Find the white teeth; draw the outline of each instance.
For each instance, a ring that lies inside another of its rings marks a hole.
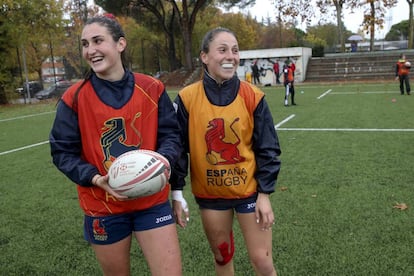
[[[232,69],[234,67],[233,64],[229,63],[224,63],[226,64],[222,64],[222,67],[225,69]]]
[[[92,58],[91,61],[93,62],[97,62],[102,60],[102,58],[100,57],[95,57],[97,58]]]

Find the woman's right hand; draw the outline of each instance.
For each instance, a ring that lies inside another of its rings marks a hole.
[[[93,185],[98,187],[104,190],[109,194],[113,196],[117,199],[121,201],[127,200],[129,199],[128,196],[122,195],[116,192],[110,187],[108,182],[109,178],[109,176],[107,175],[103,176],[98,174],[93,177],[91,182],[92,182]]]

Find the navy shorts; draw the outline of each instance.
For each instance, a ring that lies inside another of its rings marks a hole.
[[[196,197],[195,199],[200,209],[224,210],[234,209],[238,213],[250,213],[255,212],[255,208],[256,204],[257,194],[253,195],[255,196],[239,199],[208,199],[200,198]]]
[[[84,238],[90,243],[103,245],[115,243],[129,236],[133,231],[143,231],[152,229],[175,223],[172,209],[169,201],[152,207],[148,209],[131,213],[99,217],[95,217],[84,215]]]

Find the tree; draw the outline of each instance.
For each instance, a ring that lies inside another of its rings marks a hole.
[[[7,63],[8,58],[7,58],[10,54],[10,49],[12,49],[12,45],[10,43],[11,40],[10,33],[7,27],[6,16],[7,12],[4,8],[0,10],[0,60],[3,60],[0,64],[0,104],[6,104],[7,100],[5,87],[7,83],[11,78],[10,69],[10,64]]]
[[[391,26],[391,28],[387,34],[386,33],[385,39],[386,41],[390,41],[403,40],[408,38],[409,34],[408,35],[409,24],[408,20],[404,20],[400,22]]]
[[[160,53],[160,47],[163,43],[157,34],[151,32],[143,26],[138,24],[132,17],[119,17],[118,20],[123,27],[125,34],[128,39],[127,48],[126,47],[128,64],[131,69],[151,74],[162,70],[163,67],[161,66],[162,60]]]
[[[255,44],[255,49],[261,48],[265,49],[272,48],[282,48],[282,43],[285,41],[284,36],[285,36],[284,31],[280,26],[279,24],[275,23],[269,23],[265,26],[263,25],[257,26],[255,31],[257,34],[259,40],[258,41],[256,46]]]
[[[19,62],[17,61],[21,52],[21,50],[24,46],[27,62],[27,67],[29,72],[37,72],[37,78],[41,77],[41,65],[45,58],[49,56],[51,51],[50,45],[54,44],[63,35],[62,26],[62,1],[48,0],[29,1],[21,0],[3,0],[0,5],[2,41],[0,42],[2,50],[2,63],[0,67],[0,76],[7,76],[0,85],[4,87],[13,83],[13,75],[19,74],[14,69]]]
[[[308,33],[305,37],[305,46],[311,47],[312,49],[312,56],[317,57],[322,57],[324,53],[324,48],[327,46],[326,41],[310,33]]]
[[[318,0],[317,3],[316,3],[322,14],[328,13],[327,12],[328,7],[333,6],[334,6],[336,11],[337,31],[339,39],[339,43],[341,46],[341,52],[345,52],[345,46],[344,27],[342,17],[343,19],[343,6],[346,2],[346,0]]]
[[[409,12],[408,27],[408,48],[411,49],[413,48],[413,44],[414,38],[413,39],[414,33],[413,35],[414,29],[413,12],[413,8],[414,0],[406,0],[408,4],[409,8]]]
[[[196,14],[209,2],[206,0],[190,1],[184,0],[181,3],[181,9],[176,1],[170,1],[176,14],[178,19],[184,44],[184,52],[186,65],[186,69],[192,71],[194,68],[193,61],[191,53],[192,53],[192,34],[196,20]]]
[[[238,39],[239,48],[247,50],[250,49],[254,49],[259,38],[253,26],[249,25],[244,15],[240,13],[228,13],[224,14],[221,20],[221,25],[233,31],[236,35]]]
[[[82,29],[88,17],[92,17],[98,13],[98,6],[87,6],[87,0],[66,0],[64,3],[64,11],[70,18],[64,21],[65,35],[65,59],[67,63],[66,70],[68,74],[68,78],[76,77],[80,78],[88,70],[88,66],[85,63],[82,57],[82,53],[80,37],[81,35]]]
[[[255,0],[222,0],[218,1],[210,0],[171,0],[167,1],[157,0],[136,0],[132,2],[128,0],[113,1],[107,0],[96,0],[97,4],[107,11],[116,14],[127,14],[138,20],[142,19],[142,14],[146,12],[152,13],[165,35],[167,41],[168,53],[171,70],[179,69],[180,63],[177,57],[176,52],[174,24],[178,22],[179,30],[182,37],[183,45],[183,52],[185,59],[185,68],[190,71],[194,68],[192,52],[192,36],[198,13],[210,4],[215,3],[226,5],[226,7],[238,6],[242,7],[255,3]]]
[[[314,18],[315,13],[314,9],[314,5],[312,1],[306,0],[297,0],[295,1],[281,0],[279,1],[275,1],[275,9],[279,12],[277,20],[285,23],[289,23],[295,26],[299,25],[298,24],[298,18],[301,23],[305,23],[308,27]]]
[[[150,30],[158,33],[160,31],[163,33],[165,38],[169,64],[169,70],[173,71],[181,67],[181,63],[176,53],[176,34],[175,30],[177,29],[176,14],[176,10],[171,7],[170,1],[163,1],[159,0],[155,1],[145,0],[137,0],[132,2],[128,0],[110,1],[112,0],[95,0],[96,4],[100,6],[105,10],[116,15],[129,16],[135,19],[138,24],[146,26]]]
[[[366,34],[370,34],[370,51],[374,51],[375,31],[375,27],[383,28],[384,24],[384,20],[386,9],[392,8],[396,5],[398,0],[367,0],[363,1],[355,0],[351,0],[350,7],[351,5],[351,9],[360,8],[364,8],[364,17],[362,25],[364,30]]]
[[[310,46],[313,47],[313,45],[318,46],[323,46],[331,50],[335,51],[338,44],[338,37],[339,37],[338,33],[339,31],[337,25],[331,23],[326,24],[319,24],[314,26],[310,26],[307,30],[306,39],[307,44],[310,42]],[[350,32],[344,30],[342,34],[348,36]]]

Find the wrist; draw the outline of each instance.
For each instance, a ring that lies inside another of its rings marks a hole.
[[[175,200],[180,201],[185,198],[183,196],[182,190],[173,190],[171,191],[172,199]]]
[[[181,205],[184,212],[188,212],[189,210],[187,202],[183,196],[183,194],[182,190],[172,190],[171,192],[172,200],[180,202]],[[188,222],[188,217],[187,220]]]
[[[98,186],[97,185],[97,183],[98,179],[102,176],[99,174],[95,174],[97,175],[94,175],[91,181],[92,185]]]

